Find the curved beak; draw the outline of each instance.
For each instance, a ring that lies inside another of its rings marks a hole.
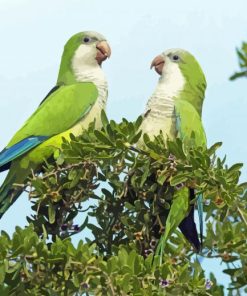
[[[99,65],[101,65],[103,61],[104,61],[108,58],[110,58],[111,54],[111,49],[109,45],[106,41],[99,41],[96,46],[97,50],[96,59]]]
[[[160,55],[156,56],[158,57],[155,57],[151,64],[151,68],[150,66],[151,70],[154,66],[155,67],[155,71],[160,75],[162,74],[163,66],[164,68],[165,61],[164,57]]]

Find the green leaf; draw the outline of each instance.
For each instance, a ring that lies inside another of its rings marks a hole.
[[[185,182],[188,180],[188,174],[180,174],[178,175],[172,176],[170,180],[170,182],[171,186],[175,186]]]
[[[137,143],[140,138],[142,134],[142,131],[139,131],[139,132],[130,138],[129,142],[130,144],[134,144]]]
[[[108,119],[104,110],[102,108],[101,115],[101,120],[104,128],[106,129],[106,127],[109,123]]]
[[[112,142],[110,140],[102,131],[96,130],[95,129],[94,133],[97,138],[102,142],[105,144],[109,145],[110,146],[114,146]]]
[[[151,142],[150,141],[150,140],[149,136],[145,133],[143,136],[144,143],[147,145],[147,143]]]
[[[49,202],[48,211],[49,223],[52,224],[55,222],[55,214],[56,216],[55,207],[50,203]]]
[[[72,179],[71,183],[69,184],[69,188],[73,188],[74,187],[79,183],[80,179],[82,176],[82,171],[75,171],[75,174],[73,178]]]
[[[162,171],[161,171],[157,179],[157,182],[161,185],[165,184],[164,183],[170,175],[170,173],[168,169],[166,168]]]
[[[4,281],[5,277],[5,265],[4,264],[0,264],[0,283],[1,285]]]
[[[126,273],[123,277],[121,285],[122,287],[123,292],[128,293],[130,290],[130,281],[132,276],[130,274]]]
[[[150,161],[149,161],[145,163],[144,167],[144,171],[142,175],[140,186],[141,187],[143,186],[150,172]]]
[[[111,141],[115,141],[115,134],[112,129],[110,125],[108,124],[106,128],[107,133]]]
[[[208,149],[208,152],[210,156],[214,154],[218,148],[220,148],[222,146],[222,142],[218,142],[214,144]]]
[[[84,221],[82,225],[81,225],[79,229],[80,231],[84,230],[84,229],[87,225],[89,220],[88,217],[89,216],[87,216]]]
[[[233,165],[228,169],[228,173],[234,171],[238,171],[243,167],[243,163],[237,163]]]
[[[241,268],[237,268],[233,269],[224,269],[223,272],[231,276],[234,276],[236,272],[239,272],[237,271],[241,270]]]
[[[171,154],[178,158],[185,159],[185,155],[183,149],[183,144],[181,140],[180,139],[176,139],[176,142],[175,142],[168,140],[167,142],[167,146]]]
[[[48,258],[47,261],[49,263],[54,263],[52,264],[56,263],[59,263],[64,261],[64,258],[62,257],[58,257],[56,258]]]
[[[141,125],[141,124],[143,120],[143,116],[139,116],[135,122],[135,129],[138,130]]]

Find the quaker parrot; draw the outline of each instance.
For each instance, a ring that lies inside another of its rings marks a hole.
[[[160,76],[158,83],[152,95],[147,103],[146,110],[142,124],[140,128],[143,132],[148,134],[151,139],[162,131],[164,136],[171,140],[175,140],[178,136],[182,140],[183,144],[188,147],[199,146],[206,147],[206,137],[201,119],[202,108],[206,86],[206,80],[203,72],[199,64],[193,55],[182,49],[170,49],[157,56],[153,61],[151,65]],[[186,216],[179,225],[181,231],[187,239],[194,247],[198,253],[201,248],[203,227],[202,216],[203,212],[202,205],[202,196],[197,197],[193,188],[187,191],[190,200],[197,198],[198,212],[199,214],[201,243],[199,240],[195,222],[194,221],[194,205],[190,205]]]
[[[21,189],[16,188],[13,184],[23,184],[32,171],[39,171],[43,162],[53,155],[56,150],[61,148],[62,138],[70,140],[70,133],[78,136],[88,127],[89,123],[95,120],[97,129],[101,126],[100,118],[101,110],[105,109],[108,91],[107,82],[101,67],[102,62],[110,57],[111,50],[104,36],[96,32],[86,31],[75,34],[69,39],[65,45],[61,60],[56,86],[51,90],[41,103],[36,110],[16,133],[5,148],[0,153],[0,171],[9,170],[7,176],[0,189],[0,218],[22,193]]]

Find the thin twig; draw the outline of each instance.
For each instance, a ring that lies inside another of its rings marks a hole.
[[[96,168],[97,167],[95,163],[87,162],[81,161],[83,162],[81,162],[74,164],[69,165],[64,168],[60,168],[51,172],[52,173],[49,173],[41,177],[42,181],[43,180],[50,177],[51,176],[55,175],[55,176],[59,173],[69,170],[74,169],[72,168],[77,168],[83,165],[85,167],[87,164],[92,165]]]

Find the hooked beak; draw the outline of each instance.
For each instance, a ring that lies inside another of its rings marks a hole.
[[[101,41],[99,42],[98,42],[96,46],[97,50],[96,59],[99,65],[101,65],[103,61],[104,61],[108,58],[110,58],[111,54],[111,49],[107,42],[105,41]]]
[[[162,74],[163,66],[164,68],[165,61],[164,57],[160,55],[156,56],[158,57],[155,57],[151,64],[151,68],[150,66],[151,70],[154,66],[155,67],[155,71],[160,75]]]

